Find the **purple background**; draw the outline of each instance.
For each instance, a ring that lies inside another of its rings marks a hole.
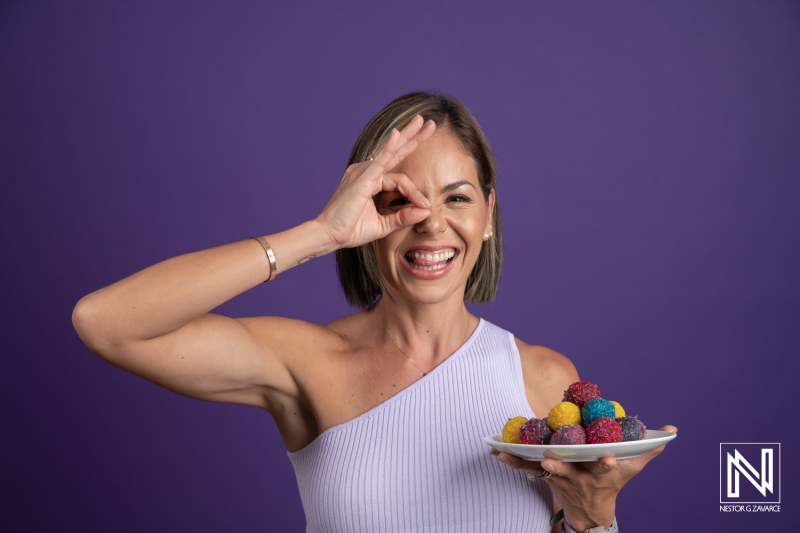
[[[498,186],[507,238],[507,260],[497,302],[473,310],[528,342],[547,345],[571,357],[582,374],[654,428],[670,423],[680,427],[680,437],[620,494],[618,516],[625,531],[747,531],[796,526],[798,464],[794,424],[800,313],[800,5],[787,1],[670,2],[522,2],[481,6],[464,3],[356,3],[340,6],[251,2],[4,2],[0,10],[0,140],[5,316],[0,325],[3,342],[0,528],[6,531],[302,531],[305,522],[290,464],[271,417],[255,408],[190,401],[117,369],[92,355],[71,328],[70,311],[79,297],[169,256],[284,229],[316,216],[336,186],[360,127],[388,101],[413,89],[439,89],[456,95],[478,116],[502,166]],[[297,268],[223,306],[221,312],[236,316],[276,314],[325,323],[350,311],[338,289],[332,255]],[[719,510],[719,442],[783,442],[782,514],[722,514]]]

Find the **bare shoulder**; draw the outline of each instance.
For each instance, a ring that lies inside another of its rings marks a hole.
[[[340,318],[330,323],[325,326],[330,332],[338,336],[343,345],[351,348],[360,345],[363,339],[370,336],[374,329],[374,324],[368,310],[362,310]]]
[[[515,342],[520,353],[524,373],[534,379],[542,379],[546,381],[561,381],[568,380],[567,386],[579,377],[573,364],[567,357],[556,351],[545,346],[528,344],[515,337]]]
[[[262,316],[237,319],[255,339],[269,342],[273,350],[282,355],[296,355],[291,352],[304,352],[310,347],[337,349],[342,341],[342,337],[334,331],[328,327],[300,320],[271,316]]]
[[[551,408],[561,401],[564,392],[571,383],[579,380],[577,371],[572,363],[568,358],[556,351],[541,345],[530,345],[515,337],[516,344],[519,350],[527,398],[536,416],[540,418],[545,417]]]
[[[327,325],[322,325],[295,319],[271,316],[246,318],[238,320],[248,331],[257,344],[269,350],[295,379],[310,379],[321,374],[325,375],[341,362],[341,357],[358,346],[358,341],[363,335],[359,313],[341,318]]]
[[[326,326],[300,320],[280,317],[267,316],[237,319],[248,332],[262,354],[270,353],[275,365],[269,372],[283,374],[284,392],[289,392],[294,395],[299,393],[297,381],[306,379],[314,375],[327,372],[338,356],[348,349],[348,341],[337,332]]]

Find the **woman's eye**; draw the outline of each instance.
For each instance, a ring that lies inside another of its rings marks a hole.
[[[462,195],[453,195],[448,198],[448,201],[460,203],[463,202],[470,202],[471,200],[470,198]]]
[[[390,207],[400,207],[411,204],[411,202],[406,198],[404,198],[400,197],[402,198],[397,198],[388,203],[389,208]]]

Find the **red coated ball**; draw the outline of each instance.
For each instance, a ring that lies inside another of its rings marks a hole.
[[[598,386],[587,381],[573,382],[564,393],[564,400],[575,404],[581,408],[589,401],[593,399],[600,398],[600,392]]]
[[[562,427],[553,434],[550,440],[550,445],[577,445],[586,444],[586,433],[582,426],[578,425],[568,425]]]
[[[599,418],[591,423],[586,429],[586,440],[588,444],[615,443],[623,441],[623,433],[620,424],[614,420],[609,418]]]
[[[549,443],[552,434],[552,430],[548,425],[547,421],[535,418],[532,418],[522,426],[519,432],[519,441],[521,444],[536,445],[545,445]]]

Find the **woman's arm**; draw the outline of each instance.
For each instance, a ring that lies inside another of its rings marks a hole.
[[[266,280],[270,273],[269,262],[262,246],[253,239],[171,258],[80,299],[73,313],[73,323],[81,339],[98,355],[113,364],[181,394],[201,399],[257,405],[271,410],[272,402],[300,395],[288,364],[302,355],[334,347],[339,337],[325,328],[308,323],[273,317],[237,320],[211,314],[210,310]],[[421,221],[430,214],[424,198],[405,175],[388,172],[434,132],[435,125],[418,117],[399,132],[395,130],[373,160],[351,165],[328,204],[316,219],[268,237],[280,273],[304,261],[342,247],[356,246],[382,237],[400,227]],[[400,190],[414,204],[389,216],[378,215],[371,197],[383,190]]]
[[[265,387],[273,387],[287,392],[293,385],[283,362],[291,347],[300,348],[296,342],[321,333],[321,329],[310,324],[282,319],[235,320],[208,312],[241,293],[260,284],[269,276],[270,266],[264,249],[256,240],[243,241],[168,259],[80,299],[73,313],[73,323],[81,339],[98,355],[113,364],[176,392],[200,399],[264,406]],[[279,273],[312,255],[319,256],[335,249],[318,221],[310,221],[295,228],[266,237],[275,254]],[[277,341],[266,346],[262,341],[265,331]],[[278,343],[288,337],[294,337],[294,342]]]

